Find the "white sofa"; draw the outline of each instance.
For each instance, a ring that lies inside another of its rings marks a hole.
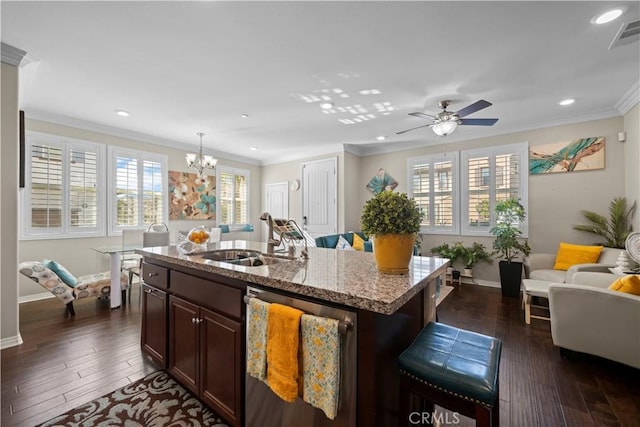
[[[553,344],[562,349],[566,349],[598,356],[640,369],[640,296],[614,291],[606,289],[616,278],[614,274],[590,272],[576,272],[571,279],[576,283],[552,283],[549,288],[549,303]]]
[[[601,252],[599,257],[597,263],[581,264],[573,265],[566,271],[553,269],[555,262],[556,254],[546,253],[533,253],[524,259],[525,278],[557,283],[578,283],[572,278],[575,273],[583,271],[588,271],[608,273],[610,267],[615,267],[617,259],[622,249],[604,247]]]

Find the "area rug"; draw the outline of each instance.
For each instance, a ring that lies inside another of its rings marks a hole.
[[[108,426],[147,427],[182,426],[197,427],[201,426],[220,427],[228,427],[219,416],[210,410],[163,371],[157,371],[142,379],[120,389],[110,394],[78,407],[65,414],[56,417],[40,425],[40,427],[67,426],[72,427]]]

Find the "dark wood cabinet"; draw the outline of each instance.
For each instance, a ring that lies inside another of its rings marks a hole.
[[[201,370],[201,397],[204,402],[216,410],[233,425],[240,426],[242,407],[243,367],[242,345],[243,341],[243,324],[203,308],[200,312],[201,323],[199,323],[201,338],[200,364]]]
[[[169,296],[169,371],[174,377],[195,394],[199,395],[199,367],[200,335],[197,323],[199,319],[199,315],[200,308],[196,305],[174,296]]]
[[[148,355],[186,388],[226,420],[230,426],[239,427],[243,425],[244,415],[244,322],[246,309],[243,300],[247,283],[237,280],[185,269],[146,258],[143,263],[143,294],[142,343],[143,352]]]
[[[142,287],[142,317],[141,340],[142,350],[157,364],[163,369],[167,367],[167,293],[145,284]]]
[[[169,372],[180,382],[226,419],[232,426],[240,426],[242,417],[242,383],[243,361],[242,348],[243,328],[241,323],[178,297],[171,295],[169,299]]]

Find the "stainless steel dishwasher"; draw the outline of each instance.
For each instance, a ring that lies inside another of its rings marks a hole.
[[[340,392],[338,414],[334,420],[328,419],[322,411],[303,401],[300,397],[293,403],[285,402],[275,395],[266,384],[246,374],[245,427],[329,427],[356,427],[356,397],[357,353],[357,317],[355,311],[350,311],[290,297],[285,295],[252,287],[247,287],[247,298],[257,298],[270,303],[277,303],[293,307],[313,315],[337,319],[351,325],[341,335]]]

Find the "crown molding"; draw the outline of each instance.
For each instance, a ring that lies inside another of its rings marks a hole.
[[[532,123],[526,127],[511,127],[497,128],[481,136],[467,137],[469,136],[457,137],[456,132],[445,137],[447,139],[412,141],[397,143],[383,144],[373,147],[359,147],[355,150],[364,154],[359,154],[361,157],[395,152],[427,147],[467,141],[471,140],[488,138],[501,135],[514,134],[558,126],[570,125],[585,122],[612,118],[621,116],[620,112],[616,109],[601,111],[550,121],[538,122]]]
[[[631,87],[618,101],[614,106],[622,115],[626,114],[630,110],[636,105],[640,102],[640,82],[635,82]]]
[[[26,109],[25,113],[27,120],[32,119],[54,124],[108,135],[175,149],[187,151],[199,150],[199,145],[186,143],[119,128],[111,126],[55,114],[39,110],[30,109]],[[210,154],[219,159],[223,159],[241,162],[253,165],[262,165],[257,160],[220,151],[206,150],[206,154]]]
[[[18,67],[23,58],[27,52],[7,44],[0,42],[1,62],[13,66]]]

